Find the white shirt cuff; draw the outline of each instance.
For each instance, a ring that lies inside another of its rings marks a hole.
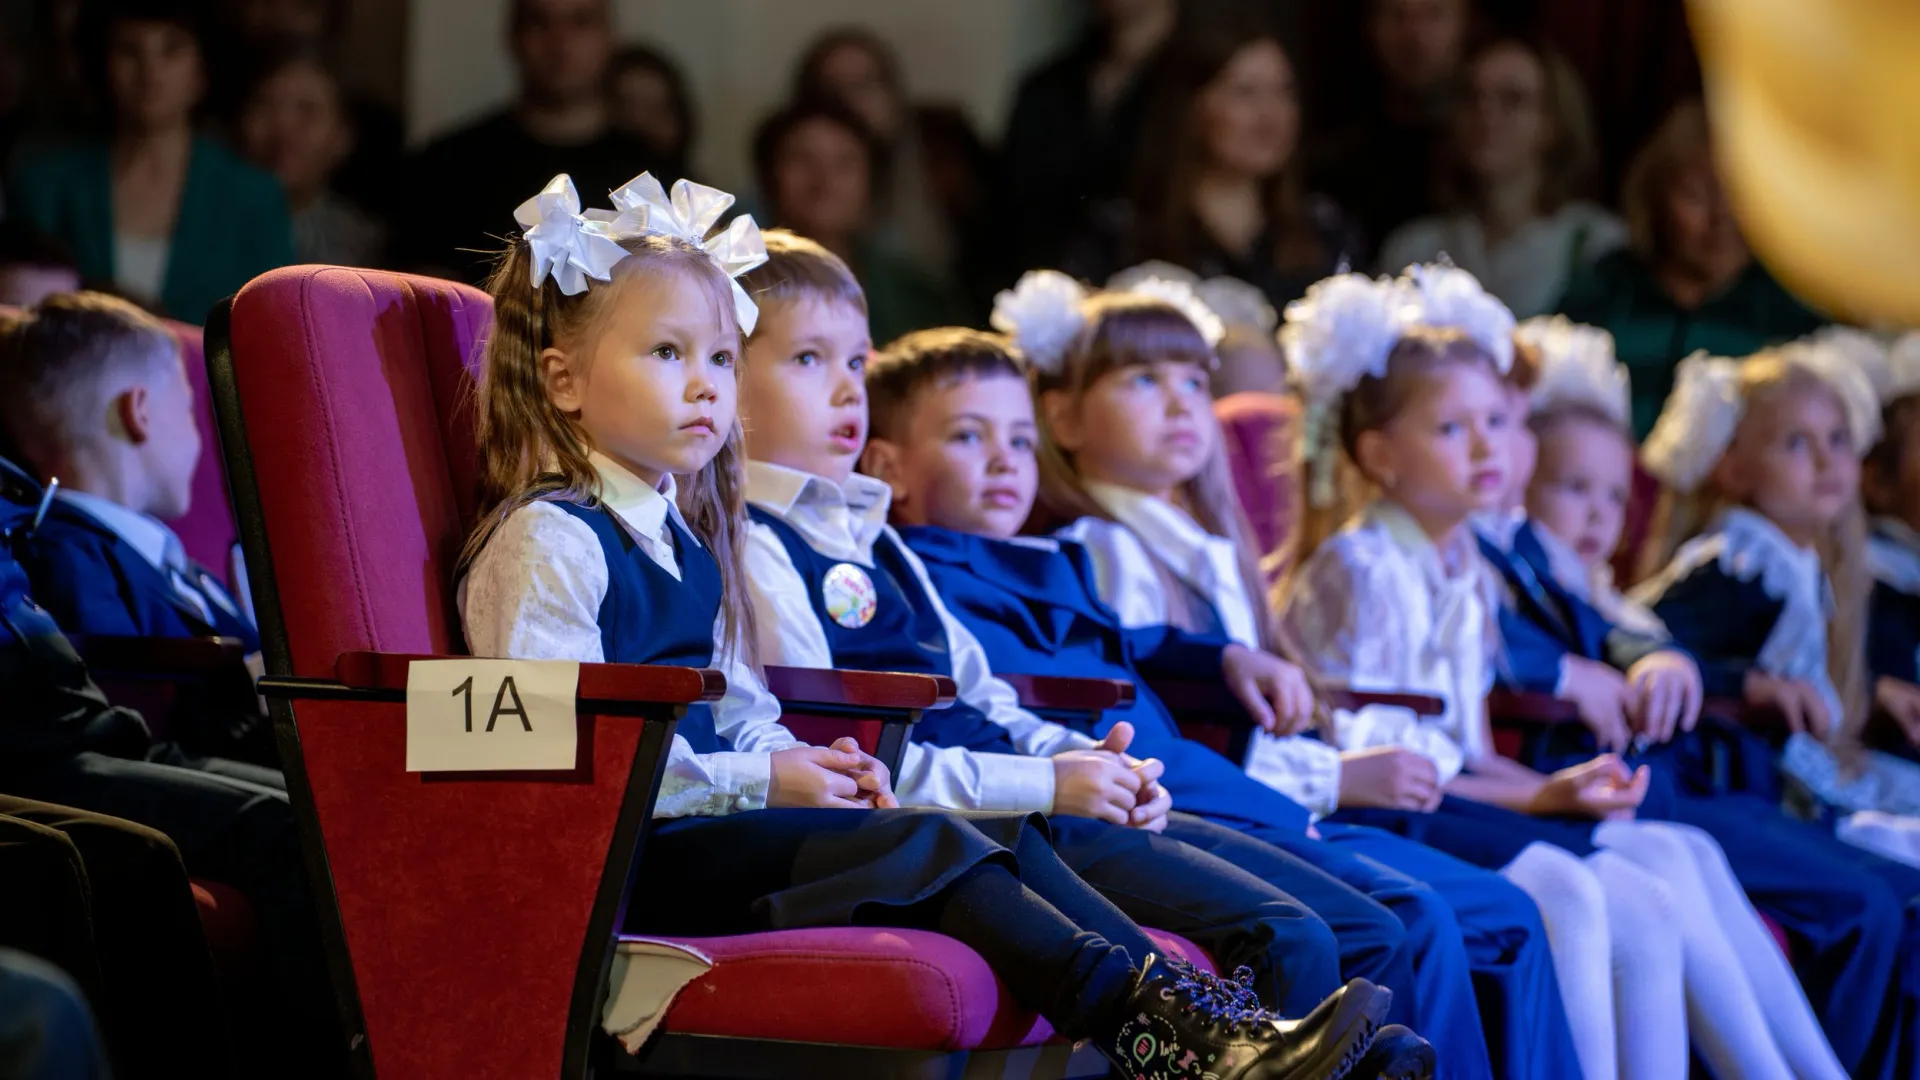
[[[771,782],[770,756],[767,752],[716,752],[703,756],[717,789],[716,795],[726,802],[725,813],[742,812],[766,808]]]
[[[996,754],[978,754],[981,769],[979,809],[989,811],[1052,812],[1055,788],[1055,773],[1051,758]]]

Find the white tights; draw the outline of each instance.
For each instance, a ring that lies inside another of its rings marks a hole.
[[[1688,1035],[1691,1031],[1701,1056],[1719,1080],[1838,1080],[1846,1075],[1824,1038],[1790,968],[1742,892],[1716,843],[1696,829],[1663,823],[1618,822],[1600,825],[1594,837],[1601,850],[1584,860],[1544,844],[1530,845],[1502,872],[1539,904],[1585,1080],[1684,1080],[1688,1072]]]

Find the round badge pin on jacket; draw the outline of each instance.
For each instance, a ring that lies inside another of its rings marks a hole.
[[[823,579],[822,590],[826,611],[836,624],[848,629],[859,629],[868,624],[874,616],[877,603],[876,589],[868,573],[859,566],[849,563],[839,563],[830,568]]]

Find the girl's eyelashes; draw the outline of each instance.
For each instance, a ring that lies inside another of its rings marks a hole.
[[[718,368],[732,368],[737,360],[733,352],[723,350],[712,355],[709,362]]]
[[[867,354],[863,353],[856,355],[850,359],[848,365],[850,370],[857,373],[864,372],[868,358]]]
[[[812,366],[818,362],[818,354],[812,351],[804,351],[791,358],[791,362],[800,366]]]
[[[1016,435],[1010,441],[1013,447],[1024,452],[1034,452],[1037,448],[1036,440],[1031,436],[1023,435]]]
[[[655,346],[650,354],[664,361],[677,361],[680,357],[679,347],[669,344],[663,343]]]

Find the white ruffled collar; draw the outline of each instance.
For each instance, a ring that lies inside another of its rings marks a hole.
[[[1920,596],[1920,534],[1899,519],[1890,517],[1875,517],[1868,548],[1869,561],[1875,580],[1903,593]]]
[[[1789,600],[1797,595],[1818,597],[1824,606],[1826,599],[1826,579],[1818,552],[1795,543],[1768,518],[1752,510],[1736,507],[1723,512],[1712,531],[1721,538],[1717,561],[1723,571],[1742,581],[1758,580],[1770,597]]]

